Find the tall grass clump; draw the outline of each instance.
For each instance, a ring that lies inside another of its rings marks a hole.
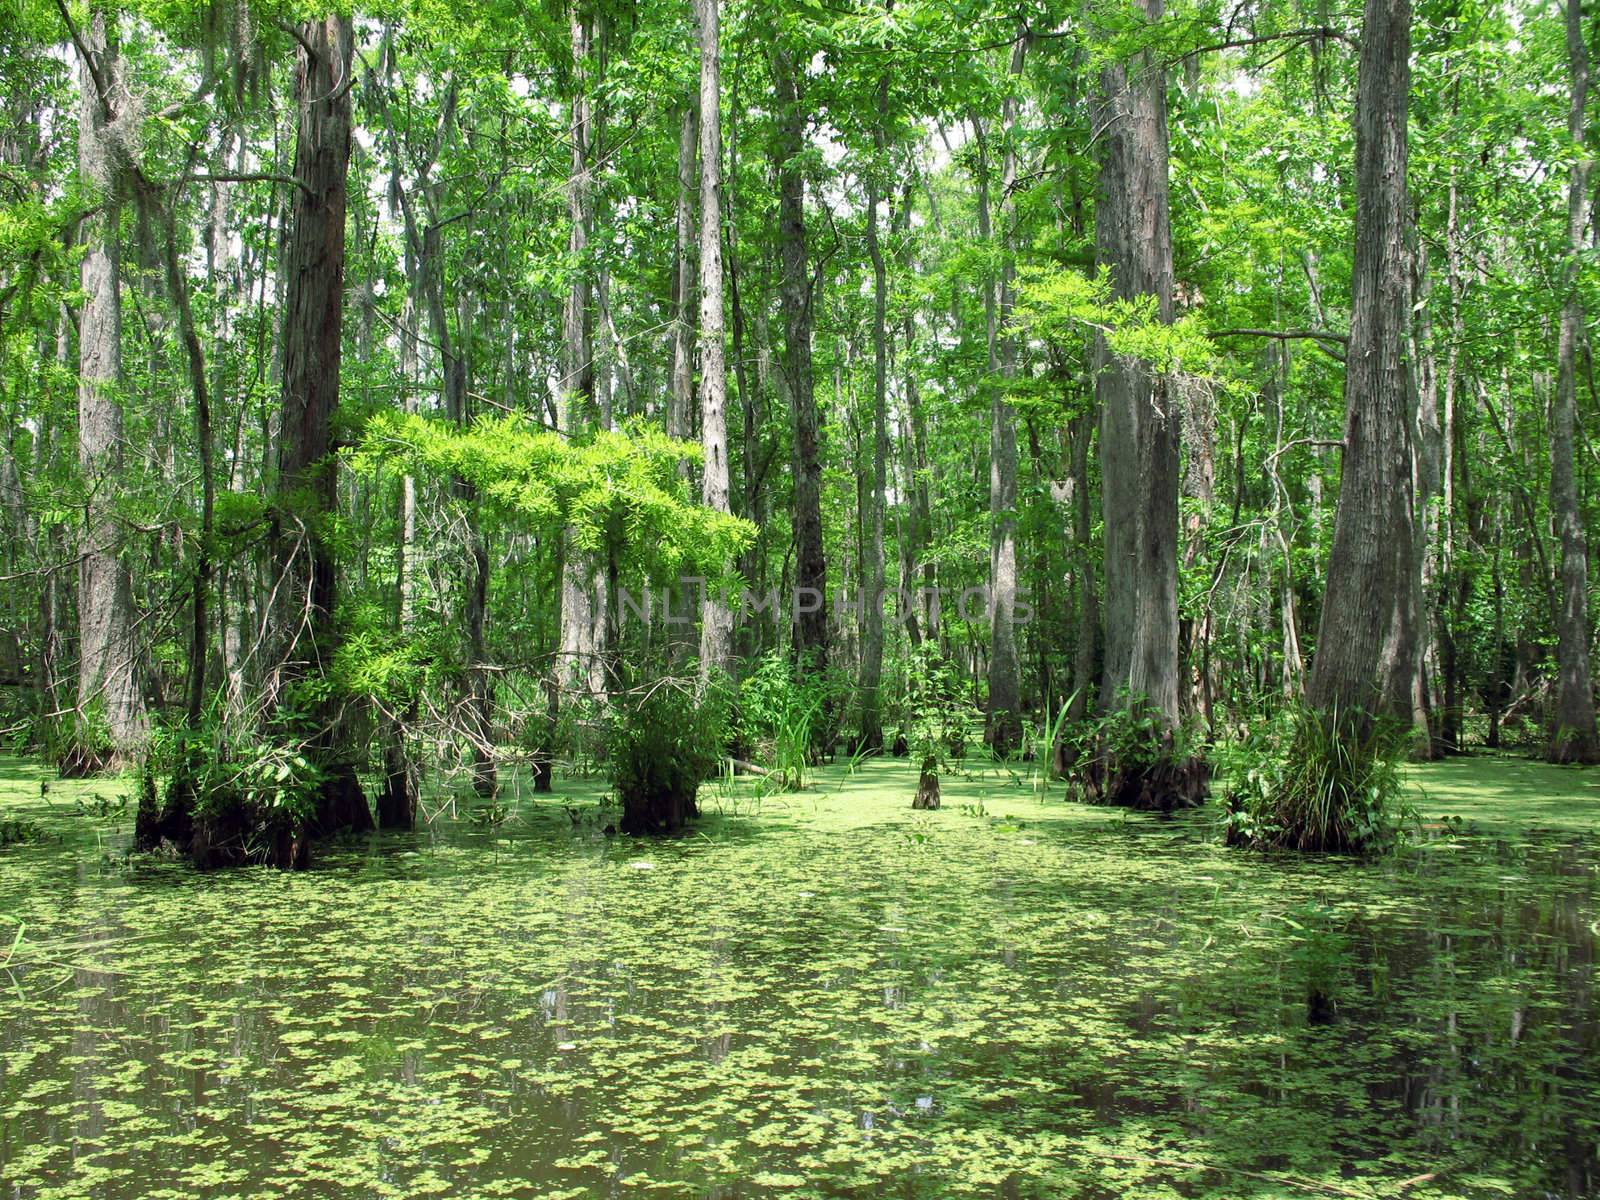
[[[1225,780],[1226,840],[1231,845],[1315,852],[1372,854],[1392,848],[1413,815],[1403,800],[1401,765],[1408,751],[1409,729],[1404,724],[1353,710],[1323,712],[1295,704],[1239,740],[1218,747],[1219,769]]]
[[[801,791],[808,785],[810,767],[817,761],[819,744],[823,739],[829,695],[826,681],[797,673],[794,663],[777,650],[763,657],[753,672],[741,683],[738,693],[737,743],[764,768],[762,791]]]

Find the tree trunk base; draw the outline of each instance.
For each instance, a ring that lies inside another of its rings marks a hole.
[[[1199,807],[1210,794],[1211,766],[1202,759],[1174,760],[1166,757],[1152,762],[1120,763],[1103,751],[1090,757],[1078,770],[1077,779],[1088,803],[1167,813],[1183,808]]]
[[[260,863],[283,869],[305,870],[310,864],[310,838],[305,828],[280,818],[270,818],[265,823],[255,820],[243,804],[235,802],[195,821],[188,855],[197,869],[210,870]]]
[[[938,810],[941,805],[941,786],[936,763],[931,760],[925,760],[920,771],[917,790],[912,806],[914,810]]]
[[[414,828],[419,799],[419,788],[416,774],[402,746],[392,742],[385,750],[385,782],[376,800],[378,828],[388,830],[410,830]]]
[[[63,751],[56,764],[59,778],[70,780],[91,778],[108,772],[116,765],[114,752],[109,747],[91,747],[75,743]]]
[[[1552,739],[1546,751],[1546,761],[1561,765],[1592,765],[1600,763],[1600,739],[1593,730],[1587,731],[1559,731]]]
[[[1021,719],[1017,714],[1007,711],[1002,711],[990,714],[986,736],[993,757],[998,760],[1008,759],[1019,749],[1023,742],[1023,735]]]
[[[881,753],[884,747],[884,741],[881,727],[862,729],[852,749],[853,756],[864,757]]]
[[[622,796],[623,814],[620,827],[622,833],[635,835],[657,835],[677,832],[689,821],[699,816],[697,801],[697,786],[655,790],[645,794]]]
[[[360,833],[372,831],[375,827],[365,793],[353,767],[347,763],[329,766],[327,776],[318,791],[313,817],[309,824],[311,835],[319,837],[346,831]]]
[[[158,802],[154,775],[147,770],[142,782],[135,823],[134,848],[140,851],[156,851],[164,845],[178,852],[192,843],[194,836],[194,807],[195,791],[192,776],[180,768],[169,782],[164,801]]]
[[[554,769],[554,763],[549,757],[539,756],[532,761],[532,773],[533,789],[535,793],[546,794],[553,793]]]
[[[473,789],[480,798],[492,798],[498,793],[499,783],[496,763],[491,754],[478,750],[474,752],[473,773]]]

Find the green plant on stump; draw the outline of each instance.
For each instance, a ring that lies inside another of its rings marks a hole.
[[[961,682],[953,665],[941,656],[936,647],[926,644],[915,649],[907,669],[904,732],[911,756],[919,765],[918,787],[913,800],[914,810],[938,810],[941,802],[940,777],[952,759],[962,758],[976,719],[976,712],[962,696]]]
[[[97,699],[86,703],[75,717],[58,726],[54,738],[46,748],[47,756],[55,762],[62,779],[84,779],[103,773],[111,768],[114,758],[110,728],[105,716],[103,703]]]
[[[715,776],[722,754],[726,721],[725,705],[716,693],[697,700],[691,684],[663,679],[637,693],[618,698],[609,712],[607,748],[612,781],[623,808],[621,831],[632,834],[672,833],[699,815],[697,796],[700,784]]]
[[[1191,726],[1175,725],[1142,697],[1122,692],[1108,712],[1080,727],[1067,741],[1073,780],[1083,799],[1090,803],[1164,812],[1200,805],[1209,796],[1210,765],[1200,753],[1200,739]]]
[[[1289,708],[1269,722],[1221,750],[1220,765],[1226,781],[1226,841],[1231,845],[1316,852],[1373,853],[1392,848],[1412,814],[1402,802],[1401,765],[1408,751],[1410,732],[1407,725],[1355,711],[1319,712],[1302,705]]]
[[[234,735],[221,722],[209,721],[196,731],[183,727],[156,732],[142,770],[134,839],[135,849],[184,853],[201,869],[257,863],[296,868],[309,865],[309,838],[325,777],[299,744],[282,737]],[[165,792],[158,797],[156,779],[166,779]]]

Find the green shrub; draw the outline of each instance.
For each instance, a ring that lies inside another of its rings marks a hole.
[[[143,767],[134,841],[137,849],[154,850],[164,842],[188,854],[198,866],[211,867],[263,861],[283,866],[305,864],[307,830],[317,815],[318,800],[328,778],[307,753],[302,741],[276,731],[236,733],[223,722],[207,719],[198,730],[180,726],[156,730]],[[165,779],[165,790],[158,800],[156,779]]]
[[[1143,697],[1123,691],[1109,710],[1064,735],[1064,761],[1070,763],[1072,780],[1086,802],[1164,812],[1200,805],[1209,793],[1210,769],[1201,735],[1194,724],[1173,724]]]
[[[1218,749],[1218,764],[1226,782],[1226,836],[1229,844],[1311,851],[1371,853],[1391,849],[1414,814],[1402,801],[1401,765],[1408,751],[1410,732],[1405,724],[1350,711],[1325,713],[1296,704],[1239,739]]]
[[[919,784],[912,806],[919,809],[937,809],[940,805],[940,778],[952,761],[963,758],[977,721],[977,712],[963,694],[962,682],[953,664],[943,657],[935,646],[925,644],[913,649],[907,668],[902,724],[909,754],[919,767]]]
[[[96,698],[83,706],[76,715],[51,724],[47,731],[48,740],[45,749],[48,758],[55,763],[62,778],[69,779],[87,778],[107,771],[113,764],[112,738],[102,702]]]
[[[764,760],[769,769],[763,786],[785,791],[800,791],[807,786],[809,769],[816,757],[817,743],[823,734],[829,696],[827,682],[811,675],[799,676],[792,661],[781,651],[774,650],[765,655],[738,688],[736,739],[751,757]]]
[[[611,777],[623,809],[621,828],[625,833],[658,833],[674,831],[698,815],[697,796],[700,783],[714,776],[722,756],[727,722],[725,701],[715,691],[698,700],[690,687],[664,679],[635,694],[619,698],[609,712],[607,746]]]

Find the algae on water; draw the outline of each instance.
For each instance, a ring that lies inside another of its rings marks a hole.
[[[1446,830],[1395,860],[1364,866],[1224,852],[1209,825],[1213,812],[1167,821],[1043,799],[1004,772],[948,776],[943,810],[912,813],[913,768],[880,761],[820,771],[810,791],[752,801],[740,785],[707,787],[698,834],[652,843],[605,837],[587,813],[604,795],[568,785],[550,799],[519,795],[507,820],[350,842],[301,875],[256,868],[214,875],[118,851],[126,823],[79,809],[67,784],[42,799],[30,768],[8,762],[2,814],[40,821],[56,838],[0,856],[0,911],[27,931],[0,981],[0,1185],[20,1197],[693,1196],[1533,1196],[1594,1168],[1600,1109],[1600,1025],[1594,1020],[1595,854],[1592,836]],[[1477,767],[1428,769],[1429,797],[1451,800],[1489,782]]]

